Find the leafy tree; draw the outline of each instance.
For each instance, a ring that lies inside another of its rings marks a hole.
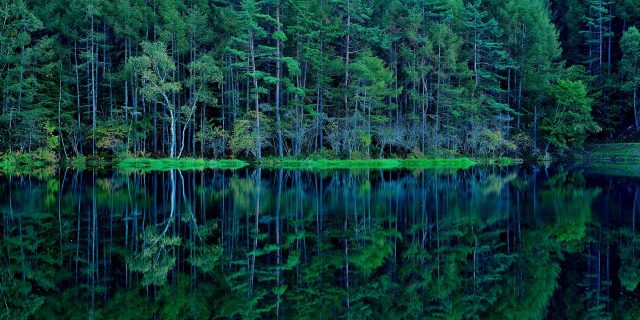
[[[168,114],[170,123],[170,135],[169,156],[173,158],[177,155],[177,121],[179,116],[176,112],[175,106],[170,96],[174,93],[180,91],[182,87],[179,82],[172,81],[172,74],[176,68],[175,63],[167,53],[164,43],[159,42],[143,43],[143,56],[131,58],[128,63],[128,68],[134,72],[140,73],[144,98],[150,102],[156,102],[162,105]]]
[[[549,114],[542,121],[541,129],[549,145],[551,145],[561,150],[565,150],[571,147],[579,147],[585,142],[587,134],[599,131],[600,129],[591,116],[591,111],[593,100],[588,94],[586,85],[581,81],[559,80],[557,84],[551,86],[551,94],[554,98],[555,105],[549,110]]]
[[[623,57],[621,63],[621,71],[625,76],[627,83],[625,83],[625,88],[633,93],[633,111],[636,130],[640,130],[640,120],[637,109],[638,89],[640,78],[640,33],[636,27],[630,27],[624,34],[621,40],[621,46],[623,53]]]
[[[625,123],[637,124],[634,23],[640,15],[637,0],[534,0],[528,1],[502,0],[233,0],[212,2],[203,0],[118,0],[112,3],[102,0],[36,2],[21,0],[8,0],[0,8],[0,150],[4,153],[50,152],[54,158],[113,157],[113,146],[100,137],[115,129],[107,140],[118,141],[118,153],[159,157],[229,157],[234,153],[227,146],[235,132],[255,131],[249,152],[234,150],[245,157],[284,156],[304,157],[314,154],[333,154],[340,157],[472,156],[483,157],[499,154],[514,156],[544,149],[544,139],[538,139],[539,132],[548,137],[551,111],[558,103],[553,89],[560,80],[582,81],[593,101],[593,119],[602,129],[599,138],[627,137]],[[584,67],[590,77],[575,79],[564,71]],[[634,102],[634,115],[621,107]],[[221,134],[212,134],[217,126]]]
[[[391,88],[391,84],[393,80],[391,71],[385,66],[383,61],[379,58],[369,54],[365,54],[356,58],[352,66],[352,82],[355,87],[356,112],[360,112],[366,123],[366,134],[369,142],[372,138],[373,132],[372,126],[378,127],[388,121],[383,112],[391,106],[386,105],[388,98],[396,95],[400,92]],[[366,153],[369,154],[369,144],[365,145],[367,150]],[[378,136],[378,141],[382,138]]]

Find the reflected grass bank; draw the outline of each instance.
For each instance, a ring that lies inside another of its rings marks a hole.
[[[469,158],[435,159],[430,159],[426,158],[420,159],[378,159],[356,160],[321,159],[317,160],[305,159],[283,158],[271,158],[264,159],[256,164],[262,167],[272,169],[318,170],[339,169],[467,169],[479,163]]]
[[[129,158],[119,161],[116,165],[117,169],[124,171],[139,171],[144,172],[178,170],[197,170],[210,169],[233,170],[239,169],[249,165],[247,162],[235,159],[227,159],[215,160],[187,158],[174,159],[170,158],[155,159],[151,158]]]
[[[44,176],[53,174],[59,168],[82,170],[97,168],[109,169],[114,168],[121,171],[132,172],[144,172],[178,170],[202,170],[207,169],[236,170],[251,165],[268,169],[309,170],[356,169],[380,169],[384,170],[399,169],[441,169],[464,170],[478,165],[487,166],[505,166],[522,164],[522,160],[504,157],[492,159],[473,159],[465,157],[457,158],[421,158],[399,159],[376,159],[356,160],[334,159],[267,158],[254,163],[236,159],[173,158],[127,158],[116,160],[98,160],[81,157],[58,162],[55,158],[42,160],[38,154],[10,154],[0,157],[0,172],[6,175],[35,175]]]

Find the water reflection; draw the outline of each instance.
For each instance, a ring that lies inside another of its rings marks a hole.
[[[1,318],[251,318],[338,318],[529,319],[584,319],[597,318],[636,319],[640,317],[640,239],[636,222],[640,209],[640,180],[523,168],[478,168],[462,171],[345,171],[315,172],[251,169],[236,171],[175,171],[147,174],[126,174],[98,171],[61,171],[52,178],[0,177],[2,225],[0,303],[4,305]]]

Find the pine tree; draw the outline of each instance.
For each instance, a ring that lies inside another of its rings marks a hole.
[[[513,110],[507,103],[501,83],[505,80],[505,72],[513,66],[512,58],[505,49],[501,39],[503,31],[497,21],[489,15],[481,0],[475,0],[465,6],[463,25],[467,36],[468,49],[473,77],[471,96],[473,107],[471,124],[472,140],[473,147],[477,148],[477,137],[482,135],[485,128],[495,127],[503,136],[510,127]]]

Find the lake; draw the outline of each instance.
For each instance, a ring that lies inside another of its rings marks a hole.
[[[640,234],[640,178],[606,175],[574,168],[493,167],[460,170],[359,170],[309,171],[265,170],[250,167],[234,171],[172,171],[148,173],[122,173],[105,170],[59,170],[47,178],[0,176],[0,210],[2,217],[0,318],[103,318],[114,319],[229,318],[334,319],[341,318],[514,319],[640,319]]]

